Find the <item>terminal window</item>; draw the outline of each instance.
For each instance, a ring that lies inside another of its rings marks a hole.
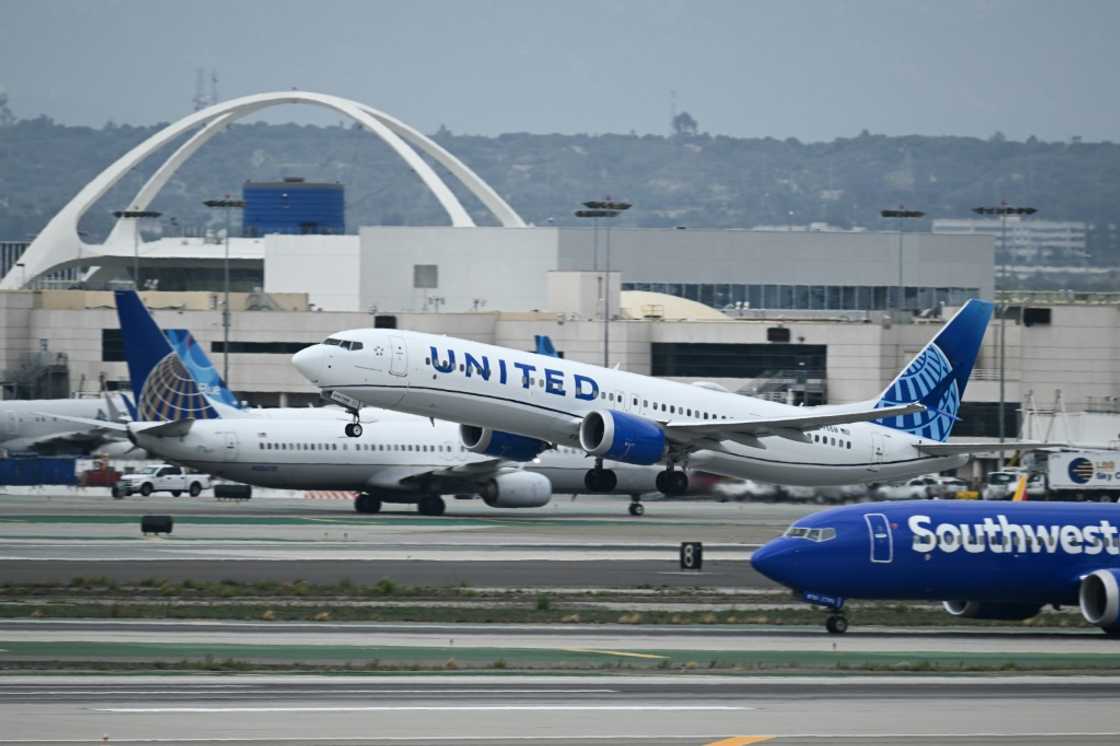
[[[434,289],[438,288],[438,265],[414,265],[414,288],[421,289]]]
[[[812,379],[825,379],[827,372],[827,345],[768,343],[751,344],[697,343],[652,343],[651,372],[655,376],[734,378],[762,378],[785,377]]]

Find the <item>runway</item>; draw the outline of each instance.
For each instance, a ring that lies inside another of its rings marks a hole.
[[[632,744],[744,746],[753,743],[791,745],[836,742],[888,744],[1105,744],[1120,739],[1113,708],[1118,685],[1111,679],[1093,677],[984,679],[880,677],[769,678],[704,676],[527,676],[167,677],[91,677],[76,681],[34,676],[6,677],[0,685],[1,744],[92,743],[105,736],[110,743],[237,744],[456,744],[545,742],[552,744]]]
[[[154,496],[117,502],[101,495],[0,495],[0,575],[12,582],[66,582],[78,576],[105,576],[124,583],[159,577],[173,580],[306,581],[315,583],[372,582],[388,577],[401,584],[426,586],[619,588],[651,585],[741,588],[774,588],[748,566],[749,553],[812,508],[805,506],[759,505],[664,501],[651,504],[645,517],[636,519],[622,513],[627,501],[608,497],[558,498],[541,511],[494,511],[475,501],[451,501],[447,517],[420,517],[408,507],[377,515],[355,515],[347,502],[269,499],[243,504]],[[151,513],[171,514],[176,522],[171,536],[144,538],[139,531],[139,515]],[[706,561],[701,572],[679,570],[678,552],[681,541],[703,541]]]

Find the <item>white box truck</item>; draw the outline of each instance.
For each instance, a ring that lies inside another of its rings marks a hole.
[[[1044,454],[1036,454],[1036,465],[1045,477],[1049,500],[1078,500],[1117,501],[1120,497],[1120,451],[1056,451],[1048,454],[1044,460],[1040,457]]]

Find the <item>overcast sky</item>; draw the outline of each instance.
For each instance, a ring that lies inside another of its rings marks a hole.
[[[190,111],[197,67],[217,70],[221,98],[294,87],[350,97],[387,111],[430,133],[443,124],[456,133],[547,132],[667,132],[672,100],[713,134],[828,140],[868,129],[875,133],[990,135],[999,129],[1012,138],[1120,140],[1120,99],[1115,84],[1120,65],[1120,3],[1113,0],[830,0],[649,0],[544,1],[488,0],[333,1],[329,0],[99,0],[0,0],[0,82],[17,117],[47,114],[61,122],[100,126],[108,120],[140,124],[172,120]],[[269,118],[308,121],[303,108],[287,107]]]

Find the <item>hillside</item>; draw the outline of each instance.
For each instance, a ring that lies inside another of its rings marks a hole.
[[[608,194],[632,200],[636,207],[621,220],[639,226],[739,227],[820,221],[840,226],[881,226],[878,209],[903,204],[926,211],[930,217],[966,217],[971,207],[1006,200],[1040,208],[1039,218],[1084,220],[1096,226],[1089,239],[1095,263],[1120,265],[1120,146],[1109,143],[1056,143],[951,137],[891,137],[868,134],[821,143],[711,136],[504,134],[494,138],[454,134],[442,128],[434,138],[473,168],[531,222],[572,224],[571,211],[583,200]],[[217,137],[180,171],[152,206],[190,232],[202,229],[211,219],[201,201],[239,190],[243,180],[293,176],[341,181],[347,189],[349,227],[380,224],[441,224],[446,218],[412,173],[376,138],[350,126],[257,125],[236,125]],[[100,129],[63,126],[41,117],[0,126],[0,240],[34,235],[60,206],[108,163],[160,128],[109,124]],[[92,236],[104,236],[111,224],[110,212],[124,205],[159,162],[151,158],[88,213],[81,228]],[[480,205],[459,194],[480,222],[487,222]]]

